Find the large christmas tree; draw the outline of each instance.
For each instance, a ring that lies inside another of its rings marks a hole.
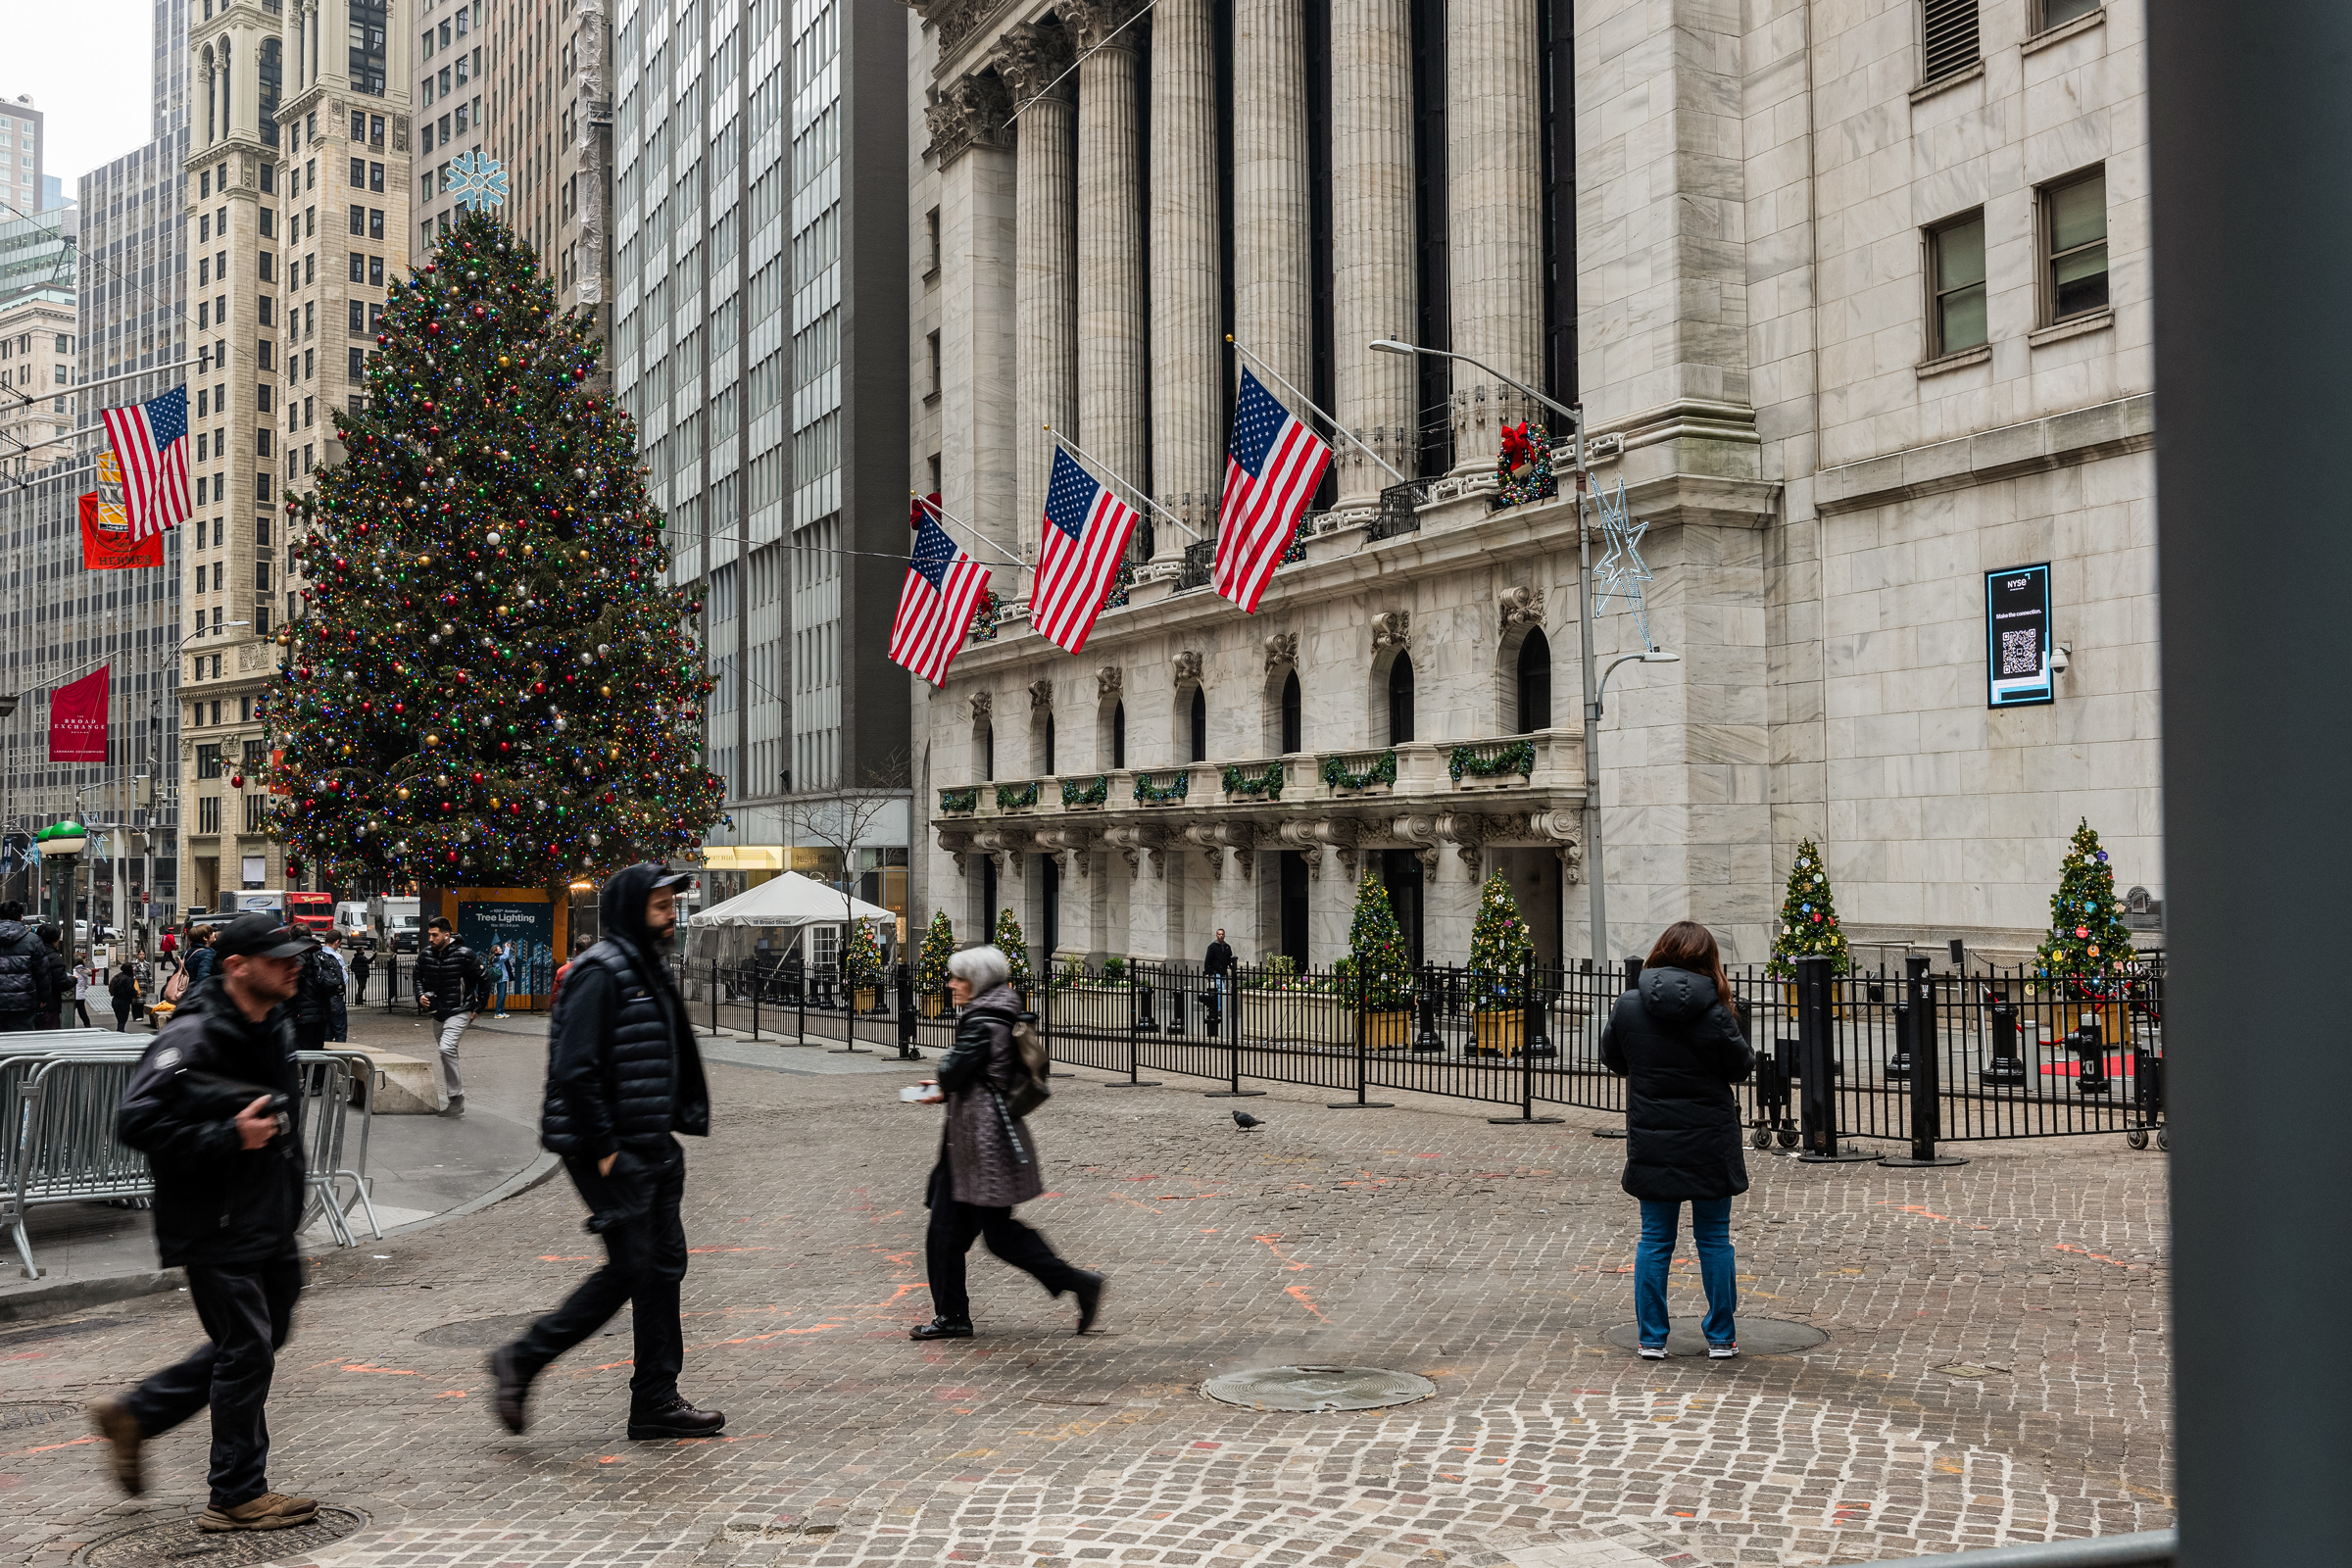
[[[1834,898],[1820,852],[1811,838],[1801,842],[1787,884],[1779,930],[1774,943],[1767,972],[1776,977],[1794,978],[1794,960],[1802,956],[1827,955],[1833,959],[1833,973],[1845,973],[1850,965],[1850,954],[1835,908]]]
[[[366,413],[332,412],[347,458],[319,474],[315,494],[287,504],[297,522],[309,612],[287,627],[289,652],[267,708],[290,871],[307,861],[328,880],[543,887],[696,848],[721,808],[722,783],[699,763],[699,704],[711,688],[686,621],[701,606],[660,580],[669,561],[625,411],[584,386],[599,354],[587,312],[559,313],[531,249],[493,219],[468,213],[387,304]]]
[[[2038,949],[2038,961],[2044,975],[2088,976],[2102,974],[2132,957],[2132,938],[2123,920],[2124,906],[2116,899],[2113,870],[2096,833],[2081,818],[2062,865],[2059,889],[2050,900],[2051,930]]]
[[[1533,942],[1506,878],[1495,872],[1483,885],[1480,907],[1472,930],[1470,967],[1474,1009],[1484,1010],[1520,1005],[1525,1000],[1528,967],[1533,957]]]

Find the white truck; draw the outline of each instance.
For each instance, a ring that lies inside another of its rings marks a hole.
[[[369,925],[374,929],[378,949],[395,953],[415,953],[417,949],[420,937],[421,900],[415,897],[392,897],[378,896],[368,901],[367,914]]]

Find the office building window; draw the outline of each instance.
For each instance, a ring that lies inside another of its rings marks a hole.
[[[2039,204],[2045,268],[2045,322],[2054,323],[2107,309],[2110,304],[2104,169],[2043,187]]]
[[[1932,308],[1931,338],[1928,357],[1934,359],[1984,345],[1987,340],[1984,218],[1981,210],[1930,229],[1928,239]]]

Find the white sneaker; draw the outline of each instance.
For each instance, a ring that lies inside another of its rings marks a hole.
[[[1737,1358],[1740,1353],[1737,1342],[1727,1342],[1725,1343],[1710,1343],[1708,1350],[1709,1359],[1726,1359]]]
[[[1641,1358],[1651,1360],[1663,1360],[1667,1358],[1668,1353],[1665,1346],[1641,1346],[1638,1352]]]

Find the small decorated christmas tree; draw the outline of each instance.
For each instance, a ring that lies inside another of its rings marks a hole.
[[[1005,954],[1009,965],[1008,983],[1017,989],[1026,988],[1034,981],[1023,930],[1009,906],[1001,910],[994,933],[994,944]]]
[[[2063,861],[2059,889],[2050,901],[2051,930],[2037,950],[2042,974],[2058,976],[2101,975],[2132,957],[2131,935],[2123,920],[2124,905],[2116,899],[2113,869],[2094,830],[2082,818]]]
[[[940,996],[946,993],[949,979],[947,962],[956,950],[953,926],[944,910],[936,910],[919,953],[915,982],[916,993],[926,996]]]
[[[1846,973],[1851,961],[1844,934],[1840,928],[1822,857],[1813,839],[1801,841],[1787,886],[1781,918],[1767,972],[1783,979],[1795,977],[1794,961],[1799,957],[1824,954],[1832,958],[1833,973]]]
[[[1524,1003],[1528,968],[1533,956],[1533,942],[1506,878],[1497,872],[1486,879],[1472,934],[1470,969],[1474,1009],[1484,1010],[1517,1006]]]
[[[1371,1012],[1393,1011],[1410,1006],[1413,993],[1413,968],[1385,885],[1369,875],[1360,881],[1349,934],[1350,990],[1359,975],[1363,1008]]]
[[[856,922],[845,956],[846,978],[853,991],[880,987],[883,977],[882,954],[875,927],[870,921]]]

